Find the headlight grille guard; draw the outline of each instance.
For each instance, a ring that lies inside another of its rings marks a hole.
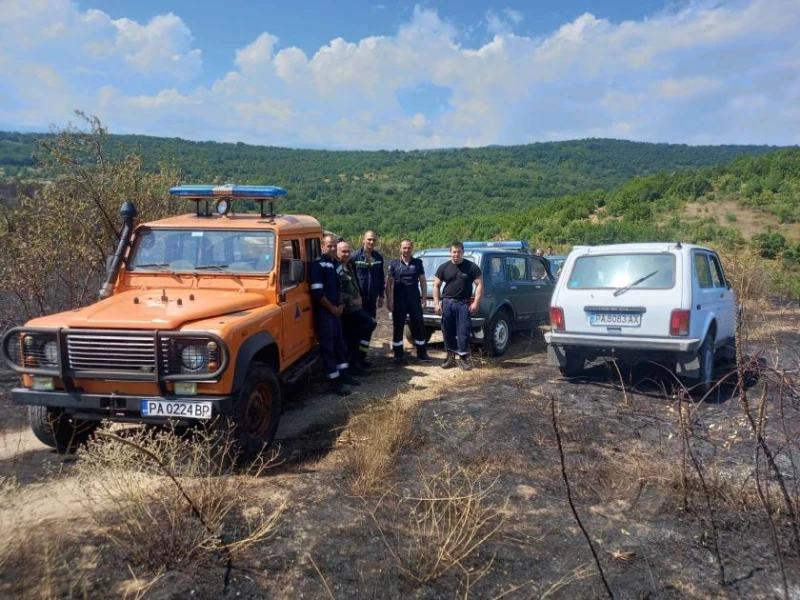
[[[212,333],[186,331],[83,329],[16,327],[7,331],[0,342],[0,354],[11,369],[22,374],[57,377],[67,382],[73,379],[90,379],[153,382],[195,381],[199,382],[218,380],[229,364],[229,351],[223,339]],[[27,334],[35,338],[47,337],[56,341],[59,349],[57,367],[26,366],[23,339]],[[217,363],[217,368],[211,372],[180,373],[181,349],[188,345],[206,345],[210,342],[216,342],[216,356],[207,355],[207,359]]]

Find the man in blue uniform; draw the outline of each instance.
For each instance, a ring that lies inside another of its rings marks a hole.
[[[333,392],[341,396],[348,396],[351,392],[344,384],[359,385],[359,381],[347,374],[348,365],[341,323],[341,315],[344,309],[339,271],[342,267],[336,258],[336,237],[327,233],[322,239],[323,255],[317,260],[311,263],[310,272],[311,292],[314,303],[314,321],[319,340],[323,364]]]
[[[434,280],[433,299],[436,312],[442,316],[442,331],[448,358],[441,366],[446,369],[458,366],[465,371],[472,368],[468,360],[469,354],[469,343],[471,332],[471,316],[477,312],[483,293],[483,277],[479,266],[463,258],[464,248],[461,242],[453,242],[450,249],[451,260],[440,265],[435,274]],[[440,289],[444,282],[443,300],[440,304]],[[476,286],[473,299],[473,282]]]
[[[383,307],[385,286],[384,267],[383,256],[374,248],[379,238],[374,231],[367,231],[364,235],[362,247],[351,257],[358,281],[362,303],[363,310],[375,320],[377,317],[377,308]],[[362,362],[367,362],[366,358],[372,333],[370,332],[364,339],[366,345],[361,345]]]
[[[392,313],[393,323],[393,340],[394,360],[399,363],[404,360],[403,335],[406,320],[408,316],[411,331],[418,359],[426,362],[430,361],[426,348],[423,312],[427,291],[427,286],[423,263],[419,258],[413,257],[413,243],[406,239],[401,242],[401,256],[390,263],[388,277],[386,282],[387,308]]]

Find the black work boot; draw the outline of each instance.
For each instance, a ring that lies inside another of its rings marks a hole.
[[[441,364],[441,369],[450,369],[456,367],[456,362],[454,354],[448,351],[446,360]]]
[[[397,364],[402,364],[404,361],[404,351],[402,347],[395,347],[394,352],[394,356],[393,361]]]
[[[352,394],[353,392],[344,386],[344,384],[340,381],[341,377],[337,378],[331,379],[330,378],[329,383],[330,392],[341,397],[346,397]]]
[[[350,369],[339,371],[340,375],[339,380],[344,384],[352,386],[358,386],[362,383],[350,374]]]
[[[355,357],[355,364],[366,374],[371,374],[372,370],[371,365],[367,362],[365,353],[359,352]]]
[[[367,375],[371,372],[359,365],[359,363],[354,359],[350,359],[349,366],[347,370],[349,374],[359,376],[363,376]]]
[[[469,360],[469,356],[465,356],[457,355],[456,360],[457,366],[463,371],[467,371],[472,370],[473,367]]]
[[[431,357],[427,353],[426,346],[418,346],[417,349],[417,359],[422,362],[430,362],[432,361]]]

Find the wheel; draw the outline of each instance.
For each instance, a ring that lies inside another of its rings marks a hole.
[[[410,326],[405,324],[404,331],[404,337],[412,346],[416,347],[415,341],[411,332]],[[426,344],[429,342],[432,336],[435,331],[433,328],[425,327],[424,330],[424,337]]]
[[[694,389],[701,395],[706,395],[712,388],[715,382],[714,378],[715,368],[715,356],[714,339],[713,335],[710,331],[705,338],[699,350],[700,368],[700,374]]]
[[[564,350],[566,360],[565,364],[559,367],[559,371],[563,377],[575,377],[581,374],[585,365],[585,360],[583,355],[577,353]]]
[[[63,454],[75,452],[80,445],[85,444],[100,425],[100,421],[88,421],[75,419],[64,413],[62,409],[39,406],[29,406],[29,421],[33,433],[41,442]]]
[[[489,355],[495,357],[502,356],[506,351],[508,347],[511,334],[511,328],[510,319],[507,312],[500,309],[484,327],[484,346]]]
[[[281,414],[281,394],[279,382],[273,370],[267,365],[260,363],[255,363],[250,366],[244,383],[233,405],[232,411],[224,421],[233,437],[234,450],[240,460],[249,460],[254,458],[267,446],[272,442],[276,434]]]

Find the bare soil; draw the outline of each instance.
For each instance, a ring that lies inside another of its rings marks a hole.
[[[444,598],[595,598],[608,596],[581,525],[592,543],[611,593],[618,598],[783,598],[782,563],[789,598],[800,597],[800,548],[795,547],[788,508],[800,509],[799,451],[800,403],[796,390],[800,349],[800,317],[790,312],[763,316],[770,326],[751,336],[745,353],[759,360],[747,371],[744,388],[758,420],[761,398],[763,433],[791,502],[785,503],[777,476],[761,458],[756,478],[754,438],[728,366],[720,366],[718,375],[728,381],[705,400],[687,398],[661,368],[649,364],[619,371],[611,364],[595,364],[580,377],[568,381],[547,364],[541,332],[516,335],[508,353],[500,359],[476,358],[476,369],[468,373],[438,368],[445,355],[438,334],[430,344],[435,363],[423,364],[410,357],[402,367],[391,362],[386,323],[382,323],[372,356],[375,368],[352,397],[340,399],[327,394],[321,379],[293,392],[277,434],[278,461],[260,479],[250,501],[256,507],[289,500],[276,534],[235,561],[229,572],[222,557],[159,569],[126,564],[125,555],[86,513],[75,479],[75,457],[60,457],[37,442],[26,428],[24,411],[9,405],[8,391],[16,378],[0,373],[0,477],[17,479],[14,502],[0,508],[0,523],[10,524],[30,544],[23,560],[0,562],[1,597],[292,598]],[[431,477],[450,468],[477,486],[490,513],[472,552],[434,577],[420,577],[428,540],[421,538],[420,500]],[[352,424],[378,408],[408,398],[417,398],[409,440],[394,456],[379,492],[357,495],[351,487],[348,454],[368,441],[354,436]],[[44,538],[54,543],[47,585],[26,575],[43,556],[35,542]],[[561,437],[565,469],[579,525],[569,503],[554,430],[553,407]],[[756,482],[765,494],[770,518],[758,496]],[[718,558],[723,562],[724,582],[720,582]],[[679,427],[681,410],[688,427]]]

